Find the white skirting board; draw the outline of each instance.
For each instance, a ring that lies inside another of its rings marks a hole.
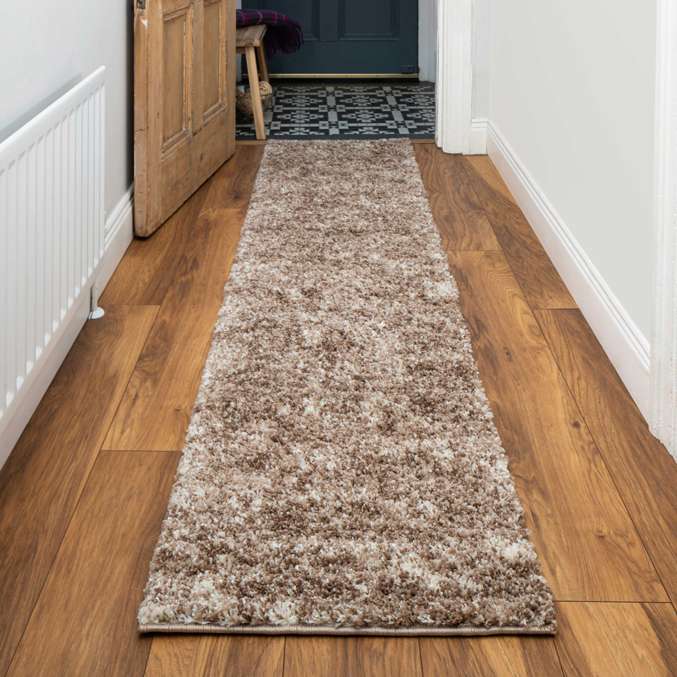
[[[107,219],[105,229],[104,245],[105,249],[103,258],[96,276],[93,292],[93,300],[97,301],[133,239],[133,185],[122,197]]]
[[[488,120],[485,118],[474,118],[472,122],[469,143],[469,155],[483,155],[487,153],[487,134]]]
[[[11,419],[0,435],[0,469],[4,464],[61,365],[86,321],[90,310],[90,297],[84,293],[79,302],[72,307],[64,320],[63,328],[59,337],[50,347],[49,351],[38,374],[23,397],[20,407],[15,410]],[[104,252],[95,274],[94,299],[103,290],[116,268],[133,238],[133,191],[131,187],[112,211],[105,224]]]
[[[487,126],[487,146],[489,155],[499,171],[577,303],[586,319],[645,418],[649,418],[650,393],[650,343],[635,324],[572,233],[496,126],[489,122]]]

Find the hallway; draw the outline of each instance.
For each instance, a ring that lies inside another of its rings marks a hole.
[[[264,145],[245,141],[229,161],[149,240],[134,240],[100,300],[106,317],[87,324],[0,475],[0,594],[0,675],[286,675],[630,675],[668,675],[677,663],[674,612],[677,584],[672,548],[677,517],[671,491],[677,480],[674,461],[655,440],[518,207],[487,157],[443,155],[432,143],[415,143],[416,156],[471,331],[475,354],[538,555],[557,601],[559,628],[557,637],[419,638],[353,638],[210,636],[138,636],[135,618],[219,307]]]

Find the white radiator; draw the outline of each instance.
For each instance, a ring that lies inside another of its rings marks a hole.
[[[104,148],[105,114],[104,85],[105,71],[102,67],[74,87],[0,144],[0,467],[6,459],[87,316],[94,275],[103,252],[104,220]]]

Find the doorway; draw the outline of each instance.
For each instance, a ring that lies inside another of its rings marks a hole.
[[[301,24],[304,34],[304,44],[297,53],[275,55],[268,64],[274,90],[264,114],[267,138],[302,139],[325,138],[403,138],[433,139],[435,135],[435,85],[430,82],[419,82],[419,11],[429,9],[427,0],[377,0],[361,4],[353,0],[310,1],[286,0],[242,0],[243,9],[269,9],[282,12]],[[238,115],[237,134],[239,139],[255,138],[251,115]]]
[[[421,80],[435,80],[435,87],[433,105],[435,116],[432,124],[437,145],[448,153],[477,154],[486,153],[486,118],[473,119],[472,110],[473,84],[473,49],[475,43],[473,17],[473,5],[478,0],[417,0],[418,14],[413,23],[418,26],[420,33],[418,61],[421,68]],[[256,0],[262,10],[272,4],[269,0]],[[293,0],[280,0],[281,4],[292,11]],[[315,0],[296,0],[300,9]],[[337,3],[333,0],[325,4],[333,7]],[[240,0],[247,7],[251,0]],[[248,133],[241,127],[238,135]],[[396,84],[411,82],[410,80],[402,80]]]
[[[361,75],[369,77],[380,76],[406,76],[418,78],[418,0],[373,0],[366,2],[355,0],[242,0],[243,9],[269,9],[279,11],[292,17],[302,25],[305,39],[303,48],[294,54],[277,56],[269,64],[272,75],[300,77],[312,75],[328,77]]]

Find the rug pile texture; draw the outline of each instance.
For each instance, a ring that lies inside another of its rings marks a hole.
[[[554,602],[523,523],[523,514],[472,353],[468,329],[459,307],[458,293],[439,240],[410,142],[404,141],[268,142],[215,330],[176,479],[138,616],[141,631],[250,633],[427,634],[554,633]]]

